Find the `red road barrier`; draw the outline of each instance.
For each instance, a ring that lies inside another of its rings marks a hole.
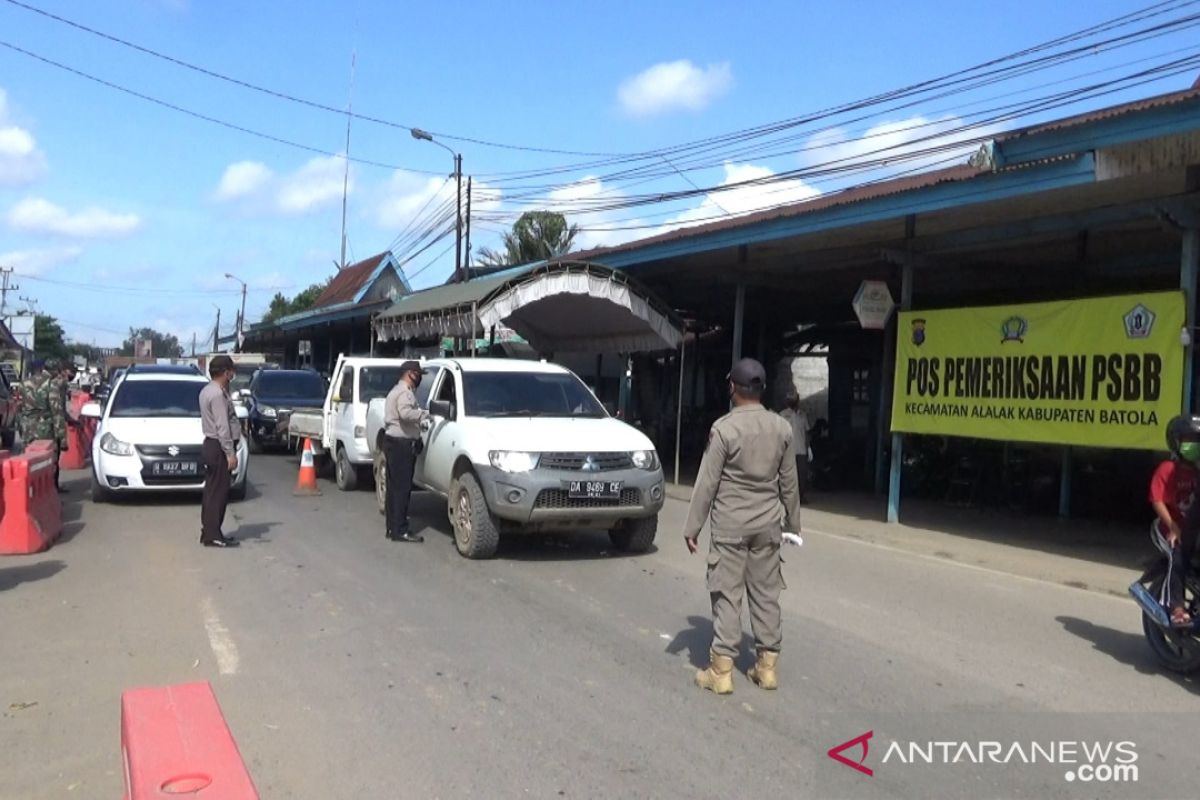
[[[144,688],[123,692],[122,700],[121,738],[127,800],[145,800],[180,795],[218,800],[258,800],[258,795],[209,683],[202,682],[158,688]]]
[[[53,451],[49,449],[49,443],[40,441],[32,444],[24,454],[6,459],[2,465],[4,512],[0,525],[0,554],[31,554],[47,549],[61,534],[63,524],[61,499],[54,484],[53,467]]]
[[[90,440],[87,436],[87,432],[81,425],[68,425],[67,430],[67,450],[60,455],[59,462],[60,467],[65,470],[78,470],[87,466],[90,449]],[[90,399],[89,395],[83,392],[74,392],[69,401],[70,416],[75,419],[80,419],[80,411],[83,405]]]

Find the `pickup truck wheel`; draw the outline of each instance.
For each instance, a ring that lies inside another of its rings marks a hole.
[[[627,520],[619,527],[609,531],[610,539],[615,549],[619,551],[640,553],[648,551],[653,544],[657,530],[658,518],[654,517]]]
[[[338,447],[335,464],[335,474],[336,484],[339,490],[349,492],[358,489],[358,471],[349,461],[348,456],[344,447]]]
[[[379,513],[382,515],[386,513],[387,475],[387,463],[385,455],[381,449],[378,448],[373,458],[373,468],[375,488],[375,492]]]
[[[499,531],[495,519],[488,508],[484,494],[476,477],[468,471],[455,481],[452,493],[453,524],[456,546],[460,554],[471,559],[486,559],[494,556],[499,545]]]

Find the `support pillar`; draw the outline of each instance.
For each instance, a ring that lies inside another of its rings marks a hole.
[[[679,356],[679,391],[677,403],[676,433],[675,440],[674,483],[679,486],[680,480],[680,470],[682,427],[683,405],[684,401],[685,367],[686,334],[681,342]]]
[[[894,432],[891,437],[891,459],[888,496],[887,521],[894,524],[899,522],[899,514],[901,483],[901,473],[903,458],[903,442],[902,435]],[[911,263],[906,262],[902,267],[901,278],[901,293],[900,310],[911,310],[913,289],[913,276]]]
[[[732,351],[732,363],[735,364],[742,358],[744,329],[745,303],[746,288],[744,283],[739,283],[736,288]]]
[[[1200,268],[1200,228],[1191,227],[1184,230],[1181,257],[1180,284],[1185,296],[1185,327],[1187,334],[1184,361],[1182,408],[1183,413],[1193,413],[1195,407],[1193,394],[1196,323],[1197,279]]]
[[[1067,519],[1070,515],[1073,469],[1073,448],[1065,447],[1062,452],[1061,461],[1061,470],[1058,514],[1060,518]]]

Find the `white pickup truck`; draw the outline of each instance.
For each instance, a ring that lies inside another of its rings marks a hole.
[[[423,437],[425,446],[416,464],[415,484],[447,498],[447,510],[459,552],[470,559],[494,556],[501,533],[579,528],[608,529],[615,549],[639,552],[651,548],[665,491],[663,471],[652,443],[642,432],[609,416],[586,385],[570,371],[554,364],[506,359],[441,359],[424,362],[425,375],[417,399],[433,416]],[[384,402],[379,398],[369,402],[365,432],[373,455],[378,504],[383,513],[386,482],[386,461],[383,455]]]
[[[333,458],[337,487],[345,492],[358,489],[359,482],[369,478],[372,462],[372,452],[367,440],[366,427],[367,406],[372,400],[384,398],[399,379],[401,366],[406,360],[340,356],[336,364],[326,397],[322,408],[294,408],[288,421],[288,437],[300,443],[306,438],[312,440],[315,456]]]

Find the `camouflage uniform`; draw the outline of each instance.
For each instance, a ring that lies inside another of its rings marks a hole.
[[[65,450],[67,442],[67,401],[69,386],[67,379],[59,373],[48,381],[50,397],[50,407],[53,426],[53,438],[60,448]]]
[[[27,446],[34,441],[41,439],[54,440],[54,425],[51,415],[51,395],[49,381],[45,373],[38,373],[25,382],[22,393],[22,403],[20,423],[20,431],[23,444]]]

